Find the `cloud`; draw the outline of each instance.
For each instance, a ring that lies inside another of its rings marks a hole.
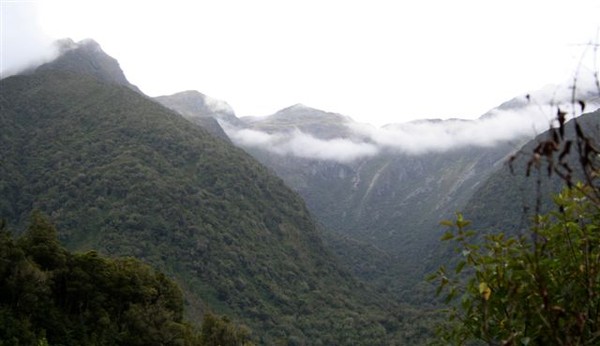
[[[218,112],[225,113],[234,114],[234,110],[233,109],[227,102],[220,100],[204,95],[204,101],[207,106],[214,112]]]
[[[433,152],[442,152],[472,146],[489,147],[502,143],[512,142],[519,146],[524,140],[528,140],[545,131],[553,124],[558,104],[564,110],[570,110],[571,104],[555,101],[541,100],[540,102],[515,100],[491,111],[477,120],[462,120],[458,119],[442,120],[425,120],[389,125],[379,128],[371,125],[352,122],[346,123],[350,130],[352,139],[345,138],[321,139],[297,129],[293,131],[269,133],[250,129],[240,129],[227,124],[221,124],[234,143],[242,147],[260,148],[275,154],[346,163],[374,156],[384,152],[393,152],[411,155],[420,155]],[[587,111],[598,108],[599,104],[588,101]],[[577,114],[577,109],[571,114]]]
[[[4,78],[18,73],[26,69],[35,67],[51,60],[57,56],[58,51],[53,44],[53,40],[44,34],[39,25],[37,20],[32,20],[32,18],[37,18],[37,4],[34,2],[2,2],[0,5],[2,7],[0,12],[1,16],[2,36],[0,39],[0,52],[1,56],[0,73],[0,78]]]
[[[551,117],[545,112],[532,107],[526,107],[525,109],[511,110],[496,110],[477,120],[440,120],[430,121],[426,120],[386,126],[381,128],[357,124],[352,125],[353,131],[367,137],[382,149],[394,150],[408,154],[422,154],[430,152],[441,152],[469,146],[489,147],[501,142],[511,141],[517,139],[530,138],[546,130],[550,124]]]
[[[475,120],[418,121],[403,124],[391,125],[381,128],[357,124],[351,125],[354,132],[363,135],[375,143],[381,149],[387,149],[415,155],[431,152],[441,152],[470,146],[489,147],[496,145],[501,142],[514,142],[519,145],[524,140],[532,139],[537,135],[546,131],[554,122],[557,106],[551,105],[528,104],[520,107],[503,109],[499,108],[489,112],[485,116]],[[588,110],[598,109],[599,104],[588,102]],[[561,109],[570,110],[571,105],[560,103]],[[578,114],[577,109],[570,114]]]
[[[248,129],[236,129],[230,126],[224,125],[224,129],[233,142],[243,147],[247,147],[260,148],[281,155],[289,155],[297,157],[321,160],[328,160],[345,163],[353,161],[357,159],[375,155],[380,151],[375,144],[363,142],[355,142],[351,140],[339,138],[328,140],[319,139],[314,137],[299,130],[295,130],[290,132],[270,134],[265,132]]]

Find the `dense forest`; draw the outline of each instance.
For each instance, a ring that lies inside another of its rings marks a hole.
[[[71,251],[95,250],[107,256],[133,256],[173,277],[182,286],[187,307],[184,314],[197,322],[206,310],[212,310],[252,329],[259,343],[273,344],[291,340],[301,344],[396,343],[416,342],[430,335],[428,315],[396,303],[355,278],[325,246],[320,230],[310,216],[301,198],[270,172],[247,154],[128,87],[101,82],[87,75],[50,69],[43,69],[32,74],[11,77],[0,81],[0,125],[4,130],[0,136],[0,147],[3,163],[0,167],[0,211],[12,230],[24,229],[31,211],[37,209],[48,215],[58,228],[60,241]]]
[[[0,345],[244,345],[250,344],[248,330],[234,326],[225,320],[207,312],[201,329],[183,320],[183,293],[173,280],[134,258],[107,258],[94,251],[73,254],[60,245],[55,227],[40,212],[33,212],[28,229],[16,240],[2,222],[0,229]]]
[[[215,118],[187,119],[146,96],[127,81],[117,63],[92,41],[71,45],[58,59],[36,70],[0,80],[0,242],[0,345],[254,345],[417,345],[432,342],[506,344],[594,343],[600,335],[598,321],[598,212],[597,161],[598,113],[591,113],[547,133],[524,146],[507,166],[495,166],[506,147],[492,154],[485,148],[438,154],[417,160],[408,155],[401,160],[374,159],[375,166],[359,165],[356,173],[375,177],[358,190],[363,212],[384,227],[386,236],[378,238],[369,224],[359,224],[362,239],[343,227],[333,231],[315,221],[301,197],[265,166],[228,140]],[[337,199],[326,199],[325,189],[352,190],[351,167],[301,161],[309,175],[295,177],[306,183],[316,177],[318,190],[312,195],[324,208]],[[442,238],[455,243],[438,245],[436,238],[443,233],[433,225],[449,199],[459,199],[467,214],[442,223],[451,228]],[[405,196],[405,215],[395,210],[400,207],[381,198]],[[390,189],[400,175],[413,190]],[[400,254],[392,252],[400,242],[407,250]],[[326,171],[331,171],[341,185],[334,185]],[[430,283],[424,280],[424,272],[433,272]],[[456,194],[464,183],[469,193]],[[371,190],[377,180],[388,183]],[[447,302],[447,314],[438,311]],[[473,218],[475,232],[466,218]],[[346,208],[339,198],[338,209]],[[389,212],[391,219],[376,210]]]

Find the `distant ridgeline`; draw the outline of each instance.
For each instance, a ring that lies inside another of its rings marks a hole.
[[[252,341],[263,344],[405,344],[422,342],[429,334],[430,320],[422,313],[399,306],[382,293],[376,293],[345,270],[323,243],[321,235],[300,197],[249,155],[142,94],[125,80],[113,76],[122,72],[114,59],[107,59],[94,41],[70,45],[56,61],[27,74],[0,80],[0,215],[12,230],[24,230],[32,210],[40,210],[57,225],[59,240],[71,251],[94,251],[107,256],[134,256],[173,277],[182,286],[190,319],[198,322],[203,312],[210,310],[226,315],[237,324],[247,324],[252,330]],[[75,266],[97,263],[115,271],[115,275],[159,282],[173,292],[171,281],[133,260],[106,259],[95,253],[69,254],[60,250],[61,258]],[[188,331],[181,319],[179,296],[167,292],[165,303],[156,307],[136,307],[128,313],[157,318],[152,309],[159,308],[173,319],[173,330]],[[131,323],[131,333],[136,333],[139,320],[114,320],[111,316],[92,309],[95,318],[109,328],[123,328],[119,323]],[[33,275],[54,277],[55,272],[24,254],[19,260]],[[164,288],[141,282],[142,302]],[[105,337],[86,328],[74,325],[82,340]],[[2,311],[3,321],[23,321],[10,307]],[[74,312],[56,323],[67,323],[72,316],[81,316],[83,307],[68,305]],[[17,253],[30,251],[27,244],[17,240]],[[31,340],[43,338],[38,329],[31,332]],[[15,243],[4,233],[3,244]],[[125,283],[113,289],[130,287]]]
[[[379,291],[389,292],[394,300],[415,304],[422,308],[431,302],[431,287],[423,284],[423,277],[446,260],[439,241],[445,229],[439,225],[440,220],[452,218],[457,211],[464,211],[467,218],[472,214],[476,225],[481,219],[484,229],[491,223],[507,226],[528,218],[522,214],[525,201],[533,212],[532,204],[518,191],[524,176],[515,175],[513,185],[508,179],[491,190],[488,180],[503,176],[511,180],[506,163],[509,157],[537,134],[546,131],[558,105],[569,104],[573,88],[556,89],[551,100],[544,90],[512,99],[474,120],[448,119],[428,119],[399,124],[389,124],[379,128],[356,122],[345,116],[312,108],[299,104],[283,109],[269,116],[248,117],[232,120],[233,113],[225,117],[213,111],[213,119],[217,119],[233,143],[243,148],[280,177],[303,197],[309,210],[324,227],[329,246],[354,274],[376,286]],[[187,93],[161,97],[162,103],[189,118],[211,115],[205,106],[204,96]],[[577,96],[592,110],[599,103],[596,88],[577,88]],[[513,195],[499,206],[495,204],[493,196],[513,191]],[[527,166],[524,160],[514,162],[515,166]]]

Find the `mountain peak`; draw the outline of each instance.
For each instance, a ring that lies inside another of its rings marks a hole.
[[[288,114],[292,113],[296,114],[300,113],[307,114],[334,114],[332,113],[326,112],[322,110],[307,106],[307,105],[300,103],[298,103],[291,106],[282,109],[273,114],[275,116],[284,114]]]
[[[267,118],[270,118],[294,122],[299,121],[306,122],[304,121],[317,122],[336,122],[341,123],[350,122],[353,120],[346,116],[336,113],[329,112],[307,106],[300,103],[298,103],[278,111]]]
[[[280,110],[274,114],[263,117],[246,117],[242,118],[247,126],[253,129],[270,133],[281,132],[288,132],[292,130],[299,130],[320,139],[343,138],[347,138],[351,135],[347,125],[353,122],[351,118],[340,114],[328,112],[310,107],[299,103]]]
[[[241,122],[235,115],[233,108],[226,102],[208,96],[195,90],[189,90],[169,95],[156,97],[153,99],[166,107],[177,112],[189,120],[203,127],[215,136],[228,140],[229,138],[222,128],[221,123],[226,123],[235,126],[241,126]]]
[[[61,55],[67,52],[72,50],[79,49],[85,50],[91,52],[95,52],[102,51],[100,44],[96,41],[90,38],[86,39],[76,42],[70,38],[64,38],[55,41],[54,45],[57,49]]]
[[[284,109],[282,110],[317,110],[315,109],[307,106],[301,103],[298,103]]]
[[[227,102],[213,98],[195,90],[189,90],[169,95],[155,97],[155,100],[167,107],[175,110],[184,116],[189,118],[206,117],[213,117],[228,121],[234,121],[235,113],[232,107]]]
[[[102,49],[99,43],[92,39],[86,39],[76,42],[69,38],[55,41],[55,45],[59,54],[57,58],[50,62],[40,66],[35,70],[59,70],[68,71],[91,76],[103,82],[125,86],[139,93],[142,93],[137,87],[129,82],[125,76],[117,60],[105,53]]]

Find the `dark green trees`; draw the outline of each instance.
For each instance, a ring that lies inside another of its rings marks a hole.
[[[558,195],[555,200],[557,210],[547,215],[539,216],[529,235],[509,236],[502,233],[486,235],[483,241],[475,241],[475,233],[467,231],[468,223],[460,217],[453,225],[455,231],[448,232],[444,238],[457,241],[462,258],[451,272],[442,267],[437,273],[441,289],[446,290],[450,323],[444,327],[441,336],[445,343],[462,344],[474,340],[480,340],[490,345],[591,345],[600,343],[600,210],[585,196],[590,187],[578,185]]]
[[[431,278],[439,282],[438,294],[445,291],[449,323],[443,326],[440,334],[442,343],[462,344],[473,342],[482,342],[489,345],[600,345],[600,185],[598,181],[600,170],[600,152],[596,147],[597,136],[586,134],[579,119],[572,120],[574,137],[566,137],[565,114],[559,107],[557,118],[558,128],[548,131],[547,139],[539,141],[529,156],[526,166],[528,177],[530,172],[537,169],[538,177],[543,173],[558,176],[566,188],[555,196],[553,210],[545,214],[540,212],[543,197],[538,187],[535,216],[529,228],[512,234],[499,232],[483,235],[468,230],[469,223],[459,214],[456,221],[443,223],[452,228],[442,239],[455,241],[460,255],[452,270],[441,267]],[[585,183],[576,183],[577,178]]]
[[[19,247],[25,251],[26,255],[44,271],[59,269],[66,265],[66,252],[60,244],[57,238],[57,232],[54,226],[37,210],[32,213],[30,224],[26,233],[18,241]]]
[[[204,318],[201,330],[201,335],[200,339],[203,345],[215,345],[248,346],[253,345],[250,340],[250,330],[245,327],[238,327],[231,323],[227,318],[215,316],[211,313],[207,313]]]
[[[186,345],[200,344],[199,337],[183,319],[183,300],[181,292],[175,283],[164,275],[137,260],[130,258],[108,259],[93,251],[80,254],[69,253],[58,242],[54,226],[39,213],[34,213],[29,227],[23,236],[15,241],[6,229],[0,230],[0,345],[30,345],[42,343],[69,345]]]

